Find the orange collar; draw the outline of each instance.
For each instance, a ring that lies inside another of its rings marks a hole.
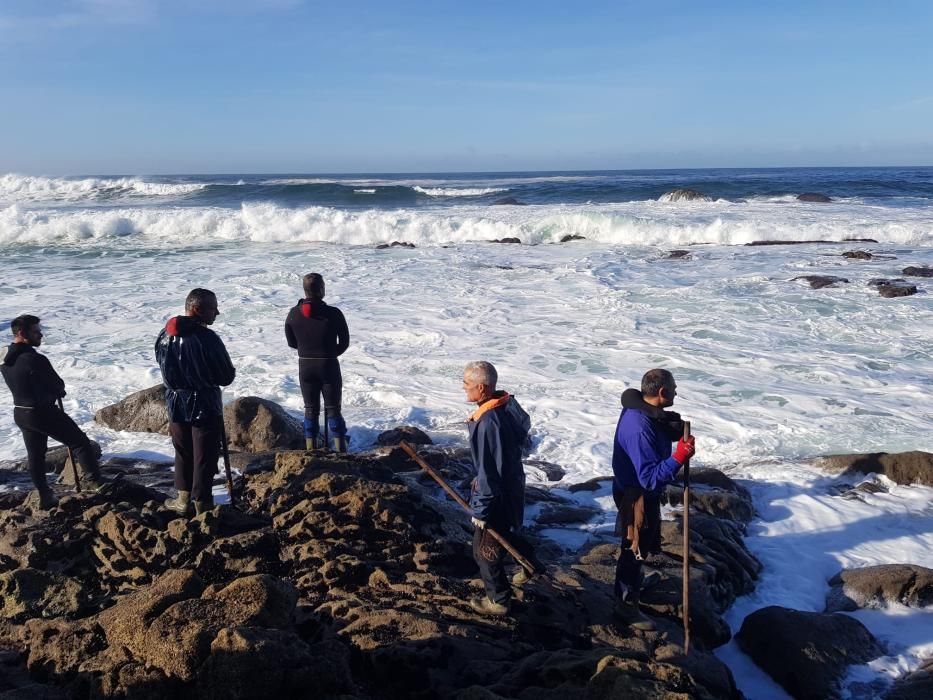
[[[477,421],[487,412],[495,409],[507,403],[511,396],[506,392],[502,392],[502,395],[498,397],[490,399],[481,404],[476,411],[472,414],[468,420],[468,422],[473,422]]]

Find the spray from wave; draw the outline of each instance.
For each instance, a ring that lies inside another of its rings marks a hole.
[[[353,245],[369,245],[394,240],[407,241],[419,245],[437,245],[515,237],[527,244],[552,243],[574,234],[602,244],[668,246],[699,244],[739,245],[760,240],[844,240],[848,238],[873,238],[882,243],[933,245],[933,228],[926,217],[903,210],[896,219],[890,211],[860,212],[846,216],[812,217],[811,209],[727,204],[715,206],[676,208],[654,202],[609,206],[574,207],[556,206],[496,207],[473,205],[440,210],[401,209],[352,211],[322,206],[288,208],[266,203],[244,204],[238,209],[215,207],[144,207],[97,210],[37,210],[15,205],[0,209],[0,243],[33,245],[180,246],[229,241],[278,242],[323,242]]]
[[[195,192],[207,188],[207,183],[163,183],[146,181],[138,178],[118,178],[114,179],[94,178],[72,179],[7,174],[0,176],[0,200],[28,202],[43,201],[53,201],[74,202],[104,198],[114,198],[124,196],[175,196]]]

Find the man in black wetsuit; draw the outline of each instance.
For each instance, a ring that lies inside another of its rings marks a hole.
[[[175,451],[175,486],[178,492],[178,498],[166,501],[166,506],[184,515],[190,515],[192,503],[197,514],[213,508],[214,504],[211,488],[221,449],[223,412],[221,387],[231,384],[235,377],[235,370],[222,340],[209,327],[219,314],[216,295],[209,290],[197,288],[190,292],[185,303],[186,315],[170,318],[156,340],[155,353],[166,389],[166,403],[170,420],[170,433]]]
[[[289,347],[298,349],[299,363],[299,379],[304,402],[304,431],[307,450],[326,446],[320,438],[320,397],[323,392],[327,423],[335,452],[346,452],[348,444],[346,424],[341,414],[342,378],[338,357],[348,349],[350,339],[346,321],[340,309],[328,305],[323,301],[325,286],[322,275],[310,272],[303,277],[304,298],[289,311],[285,325],[285,334]]]
[[[46,357],[34,350],[41,345],[43,336],[38,316],[22,315],[13,320],[11,324],[14,340],[4,353],[0,370],[13,396],[14,404],[14,421],[22,432],[27,452],[30,474],[39,493],[41,509],[49,509],[58,504],[46,480],[46,456],[49,437],[68,446],[81,468],[80,484],[84,489],[99,490],[103,485],[100,479],[98,460],[88,437],[56,404],[60,398],[65,396],[65,385]]]

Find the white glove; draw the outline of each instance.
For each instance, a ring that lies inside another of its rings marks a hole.
[[[486,528],[486,521],[473,517],[471,519],[472,524],[478,529],[483,530]]]

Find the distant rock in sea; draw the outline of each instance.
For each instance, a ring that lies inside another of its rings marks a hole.
[[[513,244],[522,244],[522,242],[519,238],[515,237],[505,237],[501,239],[494,239],[490,241],[494,243]]]
[[[415,244],[408,242],[393,241],[390,243],[382,243],[377,245],[376,248],[378,250],[391,248],[398,247],[408,248],[412,249],[416,248]]]
[[[791,281],[802,280],[808,281],[812,289],[819,289],[839,283],[849,283],[848,279],[835,276],[825,275],[810,275],[796,277]]]
[[[805,202],[826,203],[832,202],[832,199],[825,194],[808,192],[797,195],[797,201]]]
[[[519,206],[525,206],[526,203],[519,201],[512,197],[505,197],[494,201],[490,203],[490,206],[504,206],[508,205]]]
[[[713,201],[711,197],[692,189],[680,188],[665,193],[658,198],[659,203],[660,202],[704,201],[705,202]]]
[[[815,466],[830,473],[844,475],[878,473],[884,475],[899,484],[917,484],[933,486],[933,453],[921,451],[909,451],[898,453],[864,453],[829,455],[815,459]]]
[[[848,259],[865,260],[870,260],[873,258],[872,254],[866,251],[847,251],[842,253],[843,257]]]
[[[585,240],[585,236],[574,234],[567,234],[562,236],[559,243],[564,243],[577,240]]]
[[[898,278],[899,279],[873,279],[868,282],[869,286],[875,287],[881,296],[887,298],[894,298],[915,295],[919,289],[916,286]]]
[[[928,277],[933,277],[933,267],[928,267],[908,266],[902,270],[902,274],[908,276],[930,278]]]

